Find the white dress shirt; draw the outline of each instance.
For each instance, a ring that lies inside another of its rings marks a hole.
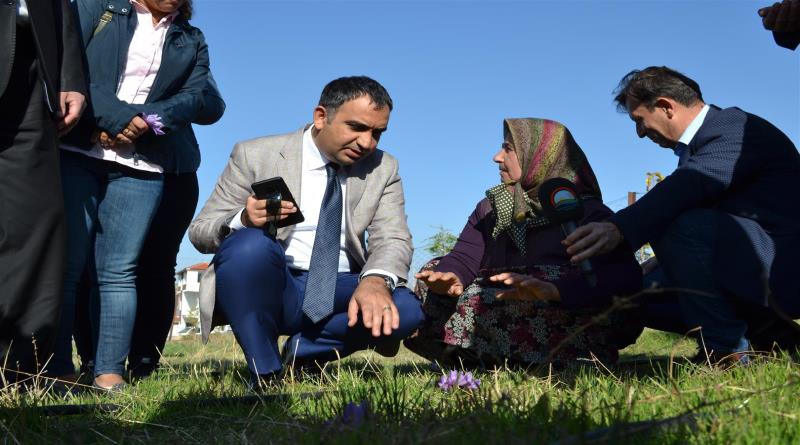
[[[330,162],[317,147],[313,139],[311,126],[304,132],[302,145],[301,188],[299,203],[300,209],[304,217],[304,221],[293,226],[284,246],[287,264],[292,269],[309,270],[315,236],[321,207],[327,183],[327,174],[325,166]],[[339,169],[338,177],[342,190],[342,219],[340,241],[339,264],[338,272],[350,272],[350,265],[346,252],[345,236],[347,189],[346,182],[347,178],[344,169]],[[376,274],[387,276],[397,285],[398,279],[395,274],[381,269],[372,269],[362,272],[361,276]],[[233,218],[228,225],[231,229],[236,230],[244,228],[241,222],[242,209]]]
[[[137,0],[130,0],[137,15],[137,25],[128,49],[128,55],[124,71],[120,79],[116,95],[120,100],[132,104],[144,104],[154,83],[162,61],[163,48],[167,32],[170,26],[179,12],[176,11],[164,17],[153,27],[152,22],[152,15],[143,3]],[[134,159],[135,144],[120,144],[111,149],[102,148],[98,143],[89,151],[62,144],[61,149],[77,152],[95,158],[118,163],[137,170],[162,173],[163,169],[157,164],[140,159]]]
[[[685,130],[681,136],[678,142],[688,145],[694,137],[701,127],[710,108],[710,106],[706,104]]]

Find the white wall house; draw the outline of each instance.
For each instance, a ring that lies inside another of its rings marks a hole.
[[[200,279],[208,267],[208,263],[199,263],[181,270],[176,273],[176,281],[175,285],[176,297],[176,306],[171,335],[176,336],[199,332],[199,307],[198,302],[200,286]]]

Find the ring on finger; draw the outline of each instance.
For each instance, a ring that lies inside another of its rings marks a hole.
[[[386,311],[391,311],[391,306],[389,305],[385,305],[387,306],[384,306],[382,310],[385,312]]]

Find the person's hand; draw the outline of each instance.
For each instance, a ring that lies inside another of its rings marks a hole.
[[[763,25],[765,29],[777,32],[796,32],[800,31],[800,1],[796,0],[785,0],[780,3],[775,3],[771,6],[759,9],[758,13],[762,18]]]
[[[125,144],[130,144],[149,130],[150,128],[146,121],[139,116],[135,116],[123,131],[115,137],[116,143]]]
[[[428,270],[415,274],[415,278],[424,282],[428,285],[429,290],[435,294],[442,295],[446,295],[456,297],[460,296],[463,292],[463,285],[455,274],[451,272],[437,272]]]
[[[77,92],[67,91],[60,93],[60,103],[59,120],[57,124],[58,136],[60,137],[66,134],[77,124],[82,113],[85,108],[86,104],[84,95]]]
[[[659,265],[656,257],[652,257],[650,258],[649,258],[640,265],[643,275],[647,275],[648,274],[657,268]]]
[[[101,131],[98,135],[98,140],[102,148],[109,149],[113,149],[116,144],[116,140],[110,136],[107,132]]]
[[[275,213],[270,212],[267,208],[269,200],[264,199],[262,200],[257,199],[254,195],[250,195],[247,200],[245,210],[241,215],[241,222],[246,227],[262,227],[271,221],[279,221],[285,219],[298,210],[291,201],[280,201],[280,206]]]
[[[623,237],[617,226],[610,222],[593,222],[579,227],[562,241],[563,245],[568,246],[566,250],[571,256],[570,261],[574,264],[586,259],[612,251],[621,243]]]
[[[392,299],[392,295],[387,288],[383,278],[376,276],[367,276],[362,279],[350,300],[348,308],[348,326],[353,328],[357,324],[360,311],[364,327],[371,330],[372,336],[391,335],[393,330],[398,329],[400,320],[399,312]]]
[[[514,290],[502,291],[497,293],[496,298],[502,300],[525,300],[560,301],[560,294],[557,287],[552,283],[538,279],[528,275],[509,272],[506,272],[489,277],[489,281],[501,283],[508,286],[512,286]]]

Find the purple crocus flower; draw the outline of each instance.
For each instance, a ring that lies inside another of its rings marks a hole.
[[[458,382],[458,386],[465,389],[472,390],[476,390],[480,384],[480,380],[473,378],[472,372],[467,372],[459,375]]]
[[[342,424],[355,428],[360,427],[369,413],[369,405],[368,401],[363,401],[359,404],[350,401],[344,408],[342,416]]]
[[[439,387],[446,392],[448,391],[456,385],[458,381],[458,372],[454,370],[447,374],[443,375],[439,381],[438,384]]]
[[[163,130],[164,126],[161,120],[161,117],[157,114],[150,114],[146,115],[142,114],[143,119],[147,122],[148,125],[155,135],[164,135],[165,133]]]
[[[439,387],[446,392],[453,388],[461,388],[467,390],[477,390],[480,384],[480,380],[474,378],[471,372],[462,373],[454,370],[442,376],[438,383]]]

